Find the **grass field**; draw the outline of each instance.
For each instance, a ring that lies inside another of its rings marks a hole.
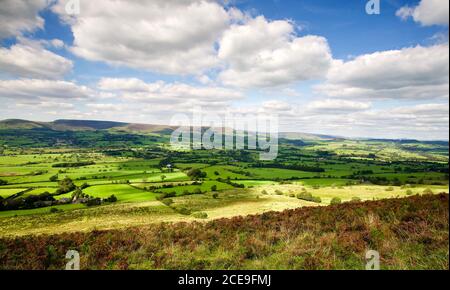
[[[58,214],[52,214],[50,211],[51,208],[55,208],[61,211],[69,211],[77,209],[84,209],[86,205],[78,204],[70,204],[66,205],[59,205],[46,208],[42,208],[23,210],[16,210],[6,211],[0,212],[0,218],[10,218],[12,217],[14,221],[16,217],[25,216],[31,216],[31,219],[36,219],[36,216],[47,215],[51,215],[55,216],[57,220],[58,218]],[[7,235],[7,232],[3,233]],[[5,221],[7,220],[3,220],[1,221]]]
[[[97,259],[100,247],[105,254],[117,243],[122,245],[113,259],[106,265],[100,256],[98,264],[85,261],[88,269],[326,269],[360,269],[364,248],[375,246],[386,254],[383,261],[386,269],[448,269],[448,253],[442,245],[448,245],[448,226],[443,219],[442,207],[448,206],[448,196],[437,195],[448,192],[448,162],[441,146],[410,147],[388,142],[318,141],[304,146],[282,145],[276,162],[260,162],[256,152],[198,151],[170,151],[164,146],[159,147],[110,150],[74,148],[4,149],[0,161],[0,268],[43,268],[40,258],[31,265],[13,259],[18,250],[10,239],[18,242],[41,239],[38,244],[51,236],[55,242],[38,249],[41,258],[55,250],[68,237],[78,237],[87,260]],[[415,231],[399,234],[397,227],[409,219],[413,215],[414,226],[424,232],[422,236]],[[45,268],[58,269],[59,261],[45,261]],[[46,191],[54,201],[36,202]],[[427,215],[434,223],[428,224],[422,220],[424,210],[431,210]],[[99,231],[106,231],[106,236],[93,245]],[[137,241],[129,250],[122,238]],[[171,234],[186,240],[185,244],[178,244],[178,239],[170,239]],[[304,200],[308,193],[313,199]],[[109,200],[113,194],[118,200]],[[338,210],[334,204],[341,202]],[[73,199],[78,194],[81,200]]]
[[[438,186],[420,186],[412,188],[391,187],[372,185],[362,185],[348,186],[328,187],[330,186],[316,188],[302,183],[301,181],[296,184],[278,185],[271,185],[263,186],[253,189],[261,193],[265,191],[270,194],[276,195],[276,191],[282,192],[285,195],[295,194],[296,195],[304,191],[311,193],[314,196],[320,197],[325,205],[329,204],[332,199],[336,197],[341,199],[344,202],[350,201],[354,198],[358,198],[364,201],[368,200],[387,199],[391,198],[408,197],[408,190],[412,191],[409,195],[420,195],[424,194],[425,190],[431,189],[435,193],[449,193],[448,187]]]
[[[143,202],[148,201],[155,200],[156,196],[150,192],[144,191],[140,189],[137,189],[127,184],[111,184],[107,185],[102,185],[92,186],[84,190],[84,193],[90,196],[100,198],[107,198],[113,195],[117,196],[118,202]],[[72,192],[67,194],[59,195],[58,198],[69,198],[72,196]]]
[[[7,198],[13,195],[22,191],[24,190],[22,189],[0,189],[0,197],[5,198]]]
[[[217,188],[216,191],[220,191],[228,189],[232,189],[233,187],[227,184],[219,182],[213,181],[205,181],[200,185],[196,185],[178,186],[171,188],[167,188],[159,190],[164,193],[167,193],[174,192],[178,195],[182,195],[184,191],[186,191],[192,193],[199,189],[203,192],[211,192],[214,185]]]

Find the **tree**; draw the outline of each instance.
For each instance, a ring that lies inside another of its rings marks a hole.
[[[112,194],[109,198],[105,199],[105,202],[114,203],[118,201],[117,197],[113,194],[113,196]]]
[[[217,191],[217,185],[213,185],[211,188],[211,191],[214,191],[212,192]]]
[[[49,180],[51,182],[56,182],[58,179],[58,175],[54,175],[50,177]]]
[[[82,198],[83,194],[82,190],[79,188],[77,188],[72,194],[72,200],[75,201],[79,199],[80,198]]]
[[[197,180],[203,178],[204,178],[208,175],[206,173],[201,171],[200,169],[196,168],[188,171],[187,175],[193,180]]]
[[[0,185],[6,185],[9,183],[7,181],[3,180],[0,179]]]
[[[101,205],[101,199],[99,198],[92,198],[94,199],[89,199],[86,204],[88,207]]]
[[[59,181],[58,186],[59,184],[59,189],[57,190],[57,194],[62,194],[70,192],[76,189],[76,187],[72,180],[68,177],[63,178],[65,179]]]
[[[161,174],[161,179],[163,183],[164,181],[167,177],[168,176],[162,175]]]

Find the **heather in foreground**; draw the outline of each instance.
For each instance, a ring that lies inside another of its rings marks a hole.
[[[349,203],[329,207],[303,208],[276,213],[266,213],[261,215],[218,220],[207,223],[192,223],[162,224],[130,229],[44,236],[33,236],[0,240],[0,269],[65,269],[65,255],[68,250],[77,250],[81,255],[81,269],[365,269],[365,253],[369,250],[376,250],[381,254],[381,269],[449,269],[449,195],[436,195],[414,196],[409,198]]]

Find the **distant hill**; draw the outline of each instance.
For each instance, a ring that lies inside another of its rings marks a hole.
[[[39,122],[17,119],[9,119],[7,120],[0,121],[0,129],[44,129],[42,128],[58,131],[86,131],[109,130],[129,132],[133,132],[170,134],[175,128],[169,126],[161,125],[137,124],[121,122],[88,120],[56,120],[52,122]]]
[[[0,121],[0,129],[39,129],[44,128],[56,131],[93,131],[102,130],[117,131],[133,133],[150,133],[166,135],[170,134],[177,128],[166,125],[141,124],[120,122],[87,120],[56,120],[52,122],[39,122],[16,119],[10,119],[6,120]],[[334,140],[338,138],[326,135],[302,133],[280,133],[279,138],[290,140],[319,141],[317,140]]]
[[[52,122],[43,122],[18,119],[0,120],[0,130],[4,130],[8,129],[13,130],[17,130],[46,129],[56,131],[102,131],[106,130],[112,132],[139,133],[165,135],[169,135],[178,128],[166,125],[143,124],[108,121],[86,120],[74,120],[66,119],[56,120]],[[292,143],[289,141],[325,141],[354,140],[376,141],[385,142],[392,142],[400,144],[429,143],[428,144],[448,146],[448,141],[425,141],[394,139],[357,138],[355,139],[329,135],[294,132],[280,132],[278,138],[286,140],[287,143]],[[204,132],[207,128],[202,129]]]
[[[402,145],[407,144],[427,144],[434,145],[447,146],[449,145],[449,141],[438,140],[432,141],[420,141],[412,139],[368,139],[366,140],[377,142],[388,142],[402,144]]]
[[[46,128],[45,123],[40,122],[36,122],[18,119],[10,119],[6,120],[0,121],[0,129],[29,129],[42,128]]]
[[[288,133],[281,133],[279,134],[279,138],[287,139],[288,140],[296,140],[315,141],[328,140],[345,139],[339,137],[328,135],[317,134],[303,133],[290,132]]]
[[[71,130],[75,129],[82,130],[105,130],[109,129],[129,125],[126,123],[118,122],[104,121],[82,120],[57,120],[48,124],[54,129],[59,130]]]

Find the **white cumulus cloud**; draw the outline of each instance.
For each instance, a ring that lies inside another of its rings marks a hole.
[[[270,87],[288,84],[294,82],[322,78],[331,64],[332,58],[326,38],[311,35],[302,37],[296,37],[294,26],[291,22],[283,20],[277,21],[268,21],[262,15],[254,19],[249,20],[244,24],[236,24],[226,31],[220,41],[219,58],[227,64],[227,69],[220,73],[219,78],[223,84],[239,87]]]
[[[420,46],[398,50],[376,52],[372,54],[363,55],[347,62],[339,60],[335,62],[328,74],[326,83],[317,86],[318,92],[335,97],[349,97],[373,99],[419,99],[448,98],[449,90],[449,59],[448,44],[443,44],[427,47]]]
[[[24,43],[18,43],[8,48],[4,48],[0,47],[0,64],[1,70],[0,75],[5,74],[8,76],[20,77],[41,78],[56,79],[60,78],[73,69],[73,65],[72,61],[43,48],[40,43],[32,41],[24,41]]]
[[[167,83],[162,81],[147,83],[139,79],[133,78],[102,78],[97,86],[102,90],[107,91],[115,91],[117,95],[124,98],[150,102],[163,102],[172,103],[177,100],[182,102],[191,101],[216,102],[227,102],[232,100],[236,100],[244,98],[244,96],[241,92],[231,89],[221,87],[207,86],[194,86],[182,83]]]
[[[416,23],[417,22],[424,26],[439,25],[444,25],[448,26],[449,22],[449,0],[422,0],[417,7],[404,6],[397,11],[396,15],[404,20],[412,17]]]
[[[227,28],[235,13],[230,13],[216,1],[202,0],[179,0],[169,1],[163,0],[141,1],[118,0],[114,1],[104,0],[82,2],[82,12],[78,15],[69,18],[65,12],[65,1],[59,1],[52,9],[71,25],[74,38],[72,50],[76,55],[92,61],[101,61],[114,65],[119,65],[162,73],[175,74],[192,74],[201,72],[217,65],[218,61],[215,46],[217,38]]]
[[[48,4],[48,0],[1,0],[0,7],[0,39],[18,36],[25,32],[32,32],[38,29],[42,29],[44,26],[44,19],[39,16],[38,12],[45,8]]]
[[[346,100],[332,99],[327,99],[323,100],[319,100],[309,103],[306,107],[307,109],[314,112],[319,112],[340,113],[346,113],[351,112],[362,111],[370,109],[372,105],[370,102],[359,102]]]
[[[22,100],[57,99],[63,100],[66,99],[84,99],[93,97],[96,95],[94,91],[87,87],[78,85],[72,82],[36,79],[19,79],[15,80],[0,80],[0,99],[18,100]]]

